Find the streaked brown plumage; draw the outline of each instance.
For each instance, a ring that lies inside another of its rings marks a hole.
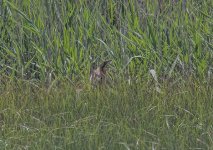
[[[99,65],[96,69],[93,65],[91,70],[90,73],[90,81],[91,81],[93,85],[102,84],[104,81],[106,76],[107,68],[106,69],[107,65],[112,61],[110,60],[106,60],[108,61],[104,61],[101,65]]]

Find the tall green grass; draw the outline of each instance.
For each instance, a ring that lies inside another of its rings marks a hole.
[[[65,76],[72,79],[83,78],[88,74],[92,62],[99,62],[106,59],[112,59],[114,67],[118,73],[127,73],[133,76],[140,76],[148,73],[148,69],[156,69],[159,74],[167,76],[170,71],[172,75],[185,76],[193,74],[206,80],[208,71],[212,72],[212,16],[213,18],[212,9],[213,4],[211,0],[206,0],[202,2],[196,1],[187,1],[183,0],[166,2],[162,1],[132,1],[126,0],[112,1],[88,1],[84,0],[78,1],[43,1],[37,0],[33,1],[23,0],[22,2],[16,1],[9,1],[1,0],[0,21],[1,34],[0,39],[1,74],[5,74],[8,76],[29,79],[35,79],[46,80],[51,72],[56,76]],[[172,65],[175,61],[179,57],[179,61]],[[136,56],[140,58],[132,59]],[[131,63],[127,64],[130,59]]]
[[[175,0],[171,1],[159,0],[74,0],[60,0],[56,1],[48,0],[24,0],[20,1],[12,0],[0,0],[0,149],[145,149],[213,149],[213,90],[212,86],[213,60],[213,10],[213,2],[209,0],[200,1],[196,0]],[[110,84],[94,88],[88,83],[90,70],[93,63],[97,64],[109,59],[113,60],[109,68]],[[79,90],[79,86],[83,86],[83,91]]]

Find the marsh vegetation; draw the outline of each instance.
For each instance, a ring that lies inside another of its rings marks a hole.
[[[60,0],[56,1],[48,0],[24,0],[20,1],[12,0],[0,0],[0,149],[117,149],[213,149],[213,27],[213,2],[209,0],[200,1],[196,0],[116,0],[71,0]],[[111,60],[107,67],[106,82],[101,85],[93,86],[89,80],[92,66],[97,66],[107,60]]]

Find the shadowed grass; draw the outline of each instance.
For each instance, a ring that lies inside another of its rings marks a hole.
[[[202,83],[194,84],[186,82],[172,88],[168,86],[164,86],[163,93],[159,94],[149,85],[145,81],[133,86],[122,83],[112,88],[93,89],[81,92],[77,97],[74,87],[66,83],[61,83],[60,87],[54,87],[47,93],[45,88],[37,88],[25,82],[17,82],[15,86],[10,84],[6,86],[6,90],[1,93],[0,101],[1,113],[4,117],[1,124],[1,133],[0,144],[3,149],[22,149],[26,148],[33,149],[126,149],[149,149],[151,148],[160,149],[164,148],[169,149],[194,149],[198,148],[205,149],[211,149],[213,145],[212,127],[213,121],[212,111],[213,105],[213,89]]]

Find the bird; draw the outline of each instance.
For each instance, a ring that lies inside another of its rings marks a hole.
[[[106,75],[107,71],[107,66],[111,61],[112,60],[107,60],[105,61],[97,67],[96,68],[93,64],[90,71],[90,81],[93,85],[102,84],[105,82]]]

